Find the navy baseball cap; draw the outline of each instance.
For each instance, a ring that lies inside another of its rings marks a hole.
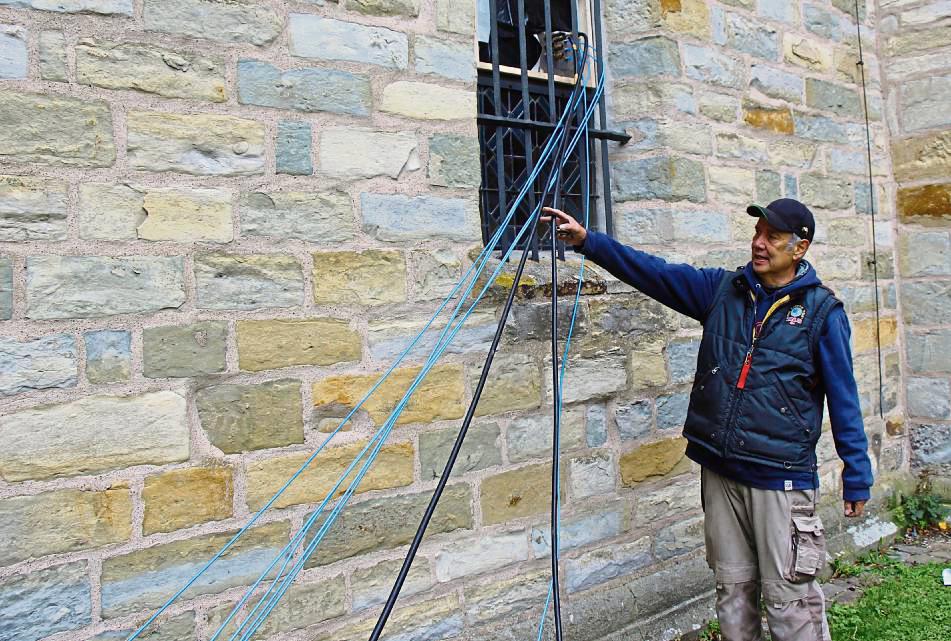
[[[802,203],[794,199],[783,198],[771,202],[768,206],[750,205],[747,209],[747,213],[751,216],[764,218],[771,227],[781,231],[793,233],[802,238],[812,242],[815,234],[815,220],[811,211]]]

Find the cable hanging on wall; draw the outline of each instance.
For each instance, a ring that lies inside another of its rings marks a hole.
[[[880,298],[878,272],[875,199],[875,186],[873,180],[873,167],[871,135],[865,69],[862,40],[859,0],[855,0],[854,7],[858,46],[858,60],[856,64],[861,78],[866,141],[869,188],[869,208],[871,219],[872,243],[872,256],[871,263],[873,276],[875,308],[875,330],[877,350],[877,357],[879,392],[879,416],[884,419],[884,385],[882,355],[880,311]]]

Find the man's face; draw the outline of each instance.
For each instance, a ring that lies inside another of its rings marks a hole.
[[[793,235],[789,232],[780,231],[772,228],[762,216],[756,224],[755,232],[751,245],[752,264],[755,273],[759,276],[783,275],[792,270],[794,264],[806,251],[800,246],[808,241],[803,241],[790,248],[789,243]]]

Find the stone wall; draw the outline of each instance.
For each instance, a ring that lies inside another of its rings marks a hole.
[[[929,471],[945,493],[951,495],[951,326],[951,182],[951,115],[947,106],[951,93],[951,7],[941,2],[892,2],[882,2],[880,45],[884,56],[883,75],[887,98],[895,187],[894,200],[898,215],[900,294],[905,351],[903,372],[913,471]]]
[[[123,638],[261,507],[423,324],[478,249],[478,149],[474,117],[473,2],[465,0],[0,0],[0,435],[0,636],[29,641],[103,641]],[[898,86],[875,53],[921,44],[905,34],[928,10],[893,1],[894,24],[863,8],[879,202],[878,237],[888,431],[879,412],[865,143],[851,2],[607,0],[605,7],[611,114],[634,138],[611,153],[618,238],[694,264],[732,267],[746,262],[752,221],[743,211],[747,202],[797,194],[816,208],[821,230],[811,258],[847,304],[853,323],[856,367],[877,472],[876,512],[891,481],[907,470],[899,343],[907,336],[908,393],[949,379],[918,376],[913,354],[929,360],[942,332],[897,304],[941,283],[947,266],[906,257],[908,286],[899,288],[893,272],[896,220],[905,198],[893,183],[889,137],[903,131],[929,149],[929,184],[947,179],[943,142],[929,144],[880,88]],[[693,376],[700,327],[592,269],[587,280],[567,383],[564,428],[564,607],[571,640],[668,638],[710,617],[712,578],[703,559],[698,470],[684,458],[680,431]],[[523,286],[468,443],[388,629],[414,639],[523,639],[532,635],[547,588],[550,391],[544,261]],[[438,476],[469,399],[509,280],[502,279],[412,404],[355,499],[260,636],[341,641],[366,637]],[[214,573],[171,611],[153,640],[208,639],[242,590],[301,524],[401,393],[421,359],[416,354]],[[827,520],[836,547],[867,545],[894,528],[874,515],[858,524],[840,523],[838,462],[827,434],[820,447]],[[900,227],[947,259],[947,233],[901,218]],[[579,263],[572,258],[562,270],[566,299]],[[940,436],[943,415],[912,432]],[[919,186],[917,169],[902,178],[899,185]],[[930,113],[911,100],[917,124]]]

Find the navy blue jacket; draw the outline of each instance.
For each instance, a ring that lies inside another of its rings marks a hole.
[[[842,306],[837,306],[827,317],[819,335],[818,364],[828,406],[836,450],[844,464],[842,475],[844,501],[868,500],[873,479],[858,394],[852,367],[849,323]],[[620,279],[674,310],[702,322],[728,272],[722,269],[698,269],[685,264],[671,264],[658,257],[625,246],[606,235],[589,231],[584,245],[579,251]],[[784,489],[786,481],[792,480],[794,489],[818,488],[818,476],[813,472],[791,472],[752,463],[717,456],[691,443],[686,452],[691,459],[727,477],[750,486],[765,489]],[[814,287],[820,283],[816,272],[804,261],[805,269],[793,282],[770,293],[762,287],[749,264],[742,271],[750,286],[764,292],[757,300],[756,319],[761,320],[775,300],[804,287]]]

